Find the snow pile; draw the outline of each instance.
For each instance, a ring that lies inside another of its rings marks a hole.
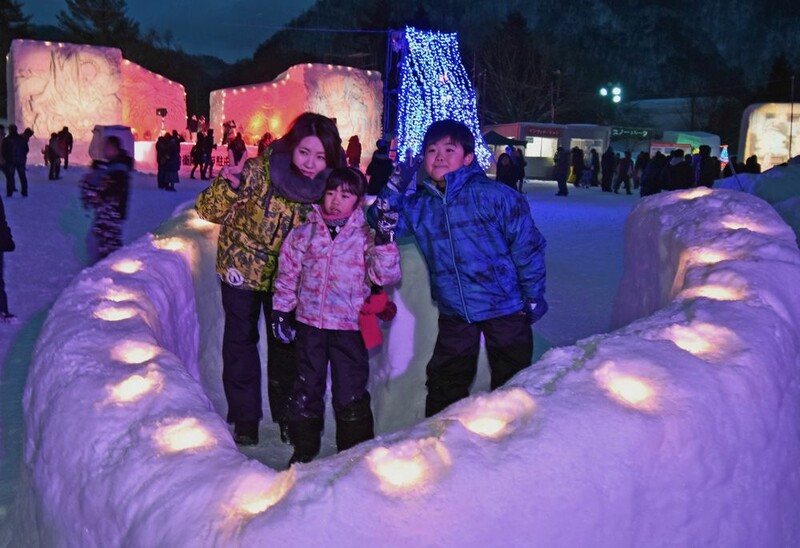
[[[800,243],[800,165],[777,166],[758,174],[745,173],[719,180],[715,182],[714,187],[741,190],[758,196],[773,206],[787,224],[794,230],[798,243]]]
[[[17,536],[38,529],[40,544],[93,546],[210,545],[426,545],[478,546],[532,542],[542,546],[697,545],[797,545],[800,539],[795,503],[800,495],[800,442],[794,420],[800,413],[797,368],[800,351],[800,256],[791,233],[772,208],[749,194],[722,190],[664,193],[640,201],[631,213],[626,235],[626,265],[616,318],[643,318],[617,331],[552,350],[500,390],[461,401],[438,416],[325,459],[279,472],[239,453],[220,414],[219,335],[221,315],[213,266],[216,230],[188,210],[169,221],[155,237],[146,237],[78,276],[53,307],[39,340],[24,399],[28,437],[25,458],[36,499],[29,516],[17,521]],[[425,386],[404,380],[426,363],[436,314],[428,302],[424,270],[412,245],[403,247],[404,282],[395,295],[400,313],[392,324],[385,361],[375,356],[373,394],[380,432],[385,432],[419,415]]]

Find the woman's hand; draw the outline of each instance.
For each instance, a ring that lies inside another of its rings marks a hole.
[[[224,166],[221,170],[221,174],[225,179],[233,190],[238,190],[239,186],[240,186],[241,182],[238,176],[230,173],[228,166]]]

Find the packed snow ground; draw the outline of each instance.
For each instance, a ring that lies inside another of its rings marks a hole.
[[[41,522],[40,541],[103,545],[124,540],[133,544],[252,544],[265,537],[280,543],[408,544],[475,545],[534,538],[544,545],[611,544],[776,544],[797,542],[796,505],[799,484],[792,464],[798,458],[797,413],[798,297],[782,294],[800,279],[795,237],[764,202],[740,193],[721,191],[708,196],[681,193],[643,201],[628,224],[627,267],[616,316],[633,319],[668,305],[656,314],[619,331],[554,350],[500,391],[461,402],[440,416],[414,425],[421,414],[425,362],[432,346],[434,321],[422,265],[411,245],[403,249],[404,282],[395,295],[400,308],[383,352],[373,357],[373,389],[380,437],[351,451],[279,474],[238,453],[220,416],[218,299],[212,269],[214,228],[197,224],[189,212],[167,223],[160,240],[142,239],[113,259],[83,273],[61,297],[42,333],[26,401],[29,438],[25,451],[37,497],[28,499],[25,476],[12,532],[18,543]],[[550,198],[554,186],[540,183],[529,188],[535,217],[548,242],[549,314],[535,330],[557,344],[568,344],[585,335],[606,331],[621,267],[621,225],[633,198],[575,190],[569,198]],[[128,401],[120,391],[129,380],[152,387]],[[389,470],[413,473],[401,480]],[[141,297],[127,302],[125,291]],[[116,348],[128,339],[127,351]]]

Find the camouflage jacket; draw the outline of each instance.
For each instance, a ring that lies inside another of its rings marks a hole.
[[[219,236],[216,266],[217,273],[224,282],[238,288],[271,292],[274,278],[276,274],[280,249],[284,239],[291,229],[304,222],[312,205],[296,202],[274,193],[270,173],[270,156],[267,154],[247,161],[241,175],[242,184],[235,191],[220,174],[213,180],[210,186],[198,195],[195,206],[201,218],[222,225]]]

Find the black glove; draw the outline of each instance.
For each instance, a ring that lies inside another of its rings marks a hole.
[[[376,234],[375,241],[376,245],[384,245],[394,241],[394,232],[398,223],[399,217],[399,213],[391,210],[387,200],[378,198],[377,203],[378,215],[376,223]]]
[[[285,312],[277,310],[273,310],[271,316],[271,328],[274,338],[281,342],[281,343],[288,344],[294,341],[296,334],[291,317],[289,312]]]
[[[549,308],[549,307],[544,297],[538,297],[528,302],[524,311],[530,324],[533,324],[537,322],[545,315]]]

